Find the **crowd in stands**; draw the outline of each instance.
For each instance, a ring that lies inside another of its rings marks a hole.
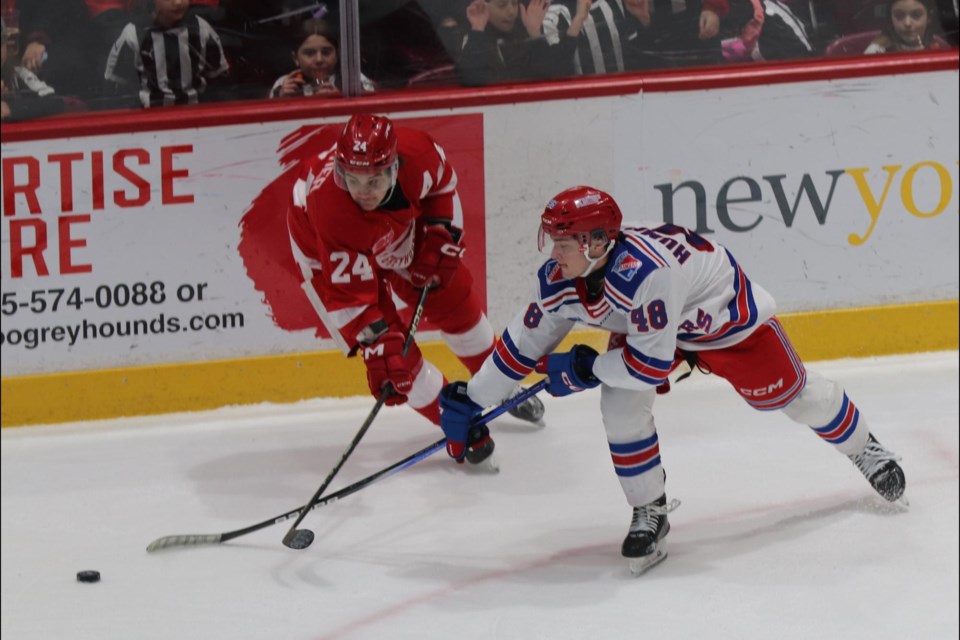
[[[365,93],[423,86],[473,86],[657,69],[957,47],[957,7],[953,0],[359,0],[360,86]],[[308,0],[0,0],[0,15],[3,19],[2,119],[14,121],[73,111],[162,106],[237,99],[340,96],[340,2]]]

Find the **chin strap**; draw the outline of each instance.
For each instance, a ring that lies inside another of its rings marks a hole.
[[[381,207],[382,205],[390,200],[398,182],[399,176],[399,157],[391,167],[390,171],[392,178],[391,186],[381,201],[377,206],[377,208]]]
[[[606,249],[602,255],[596,258],[589,258],[589,248],[584,252],[584,256],[588,262],[588,266],[584,273],[578,276],[582,278],[587,276],[594,271],[597,266],[597,263],[607,257],[615,246],[615,241],[610,240],[607,245]]]
[[[396,187],[397,182],[395,179],[390,188],[386,193],[382,200],[377,204],[377,210],[390,200],[394,191]]]

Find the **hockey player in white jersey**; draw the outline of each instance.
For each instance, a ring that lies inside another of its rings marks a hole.
[[[488,429],[471,424],[479,412],[513,394],[518,382],[535,370],[548,375],[547,392],[559,397],[601,385],[601,413],[615,471],[634,514],[621,550],[636,575],[666,558],[665,538],[670,528],[667,514],[680,503],[666,499],[665,480],[652,410],[657,388],[666,385],[669,373],[684,361],[729,381],[745,401],[757,410],[781,410],[849,458],[885,500],[900,500],[906,483],[897,457],[878,443],[841,385],[805,369],[774,313],[775,305],[771,295],[750,280],[729,251],[685,228],[669,224],[653,227],[621,228],[622,214],[613,197],[597,189],[580,185],[563,191],[548,203],[541,217],[540,249],[551,243],[550,258],[538,270],[536,287],[528,306],[510,322],[490,356],[469,382],[452,382],[441,391],[441,425],[447,437],[447,453],[460,462],[472,449],[491,446]],[[611,332],[607,351],[602,354],[581,344],[564,353],[552,353],[577,322]]]

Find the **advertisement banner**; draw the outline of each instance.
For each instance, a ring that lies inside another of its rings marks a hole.
[[[534,249],[539,216],[549,197],[574,184],[590,184],[614,194],[628,222],[677,223],[728,246],[751,276],[775,296],[780,313],[958,299],[960,292],[958,192],[960,188],[957,71],[919,73],[697,90],[647,92],[396,115],[397,123],[427,130],[441,144],[458,175],[468,263],[495,330],[502,329],[528,298],[536,268],[548,257]],[[0,259],[3,376],[199,361],[336,349],[298,285],[284,222],[288,196],[301,159],[332,144],[331,120],[256,123],[8,143],[2,144],[2,241]],[[427,324],[423,342],[439,339]]]
[[[335,348],[301,289],[284,221],[292,187],[302,159],[332,146],[345,120],[267,123],[147,133],[33,141],[2,145],[2,246],[0,257],[3,377],[331,349]],[[426,130],[442,147],[457,173],[466,256],[482,300],[486,300],[483,120],[479,114],[395,119],[399,125]]]
[[[615,108],[620,134],[615,140],[616,190],[626,219],[676,223],[729,246],[749,274],[775,296],[782,312],[957,299],[960,277],[957,245],[960,138],[958,134],[958,74],[953,72],[836,80],[644,95],[642,112],[621,101]]]

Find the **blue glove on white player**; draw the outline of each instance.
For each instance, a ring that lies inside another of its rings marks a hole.
[[[486,425],[473,424],[483,411],[483,407],[472,401],[467,394],[467,384],[463,382],[453,382],[442,388],[439,399],[441,427],[447,439],[446,452],[459,463],[463,463],[465,458],[473,464],[481,462],[492,453],[494,444]]]
[[[548,376],[547,392],[556,397],[564,396],[598,386],[601,382],[592,372],[593,364],[599,353],[586,345],[575,345],[569,352],[553,354],[542,358],[537,362],[536,371]]]

